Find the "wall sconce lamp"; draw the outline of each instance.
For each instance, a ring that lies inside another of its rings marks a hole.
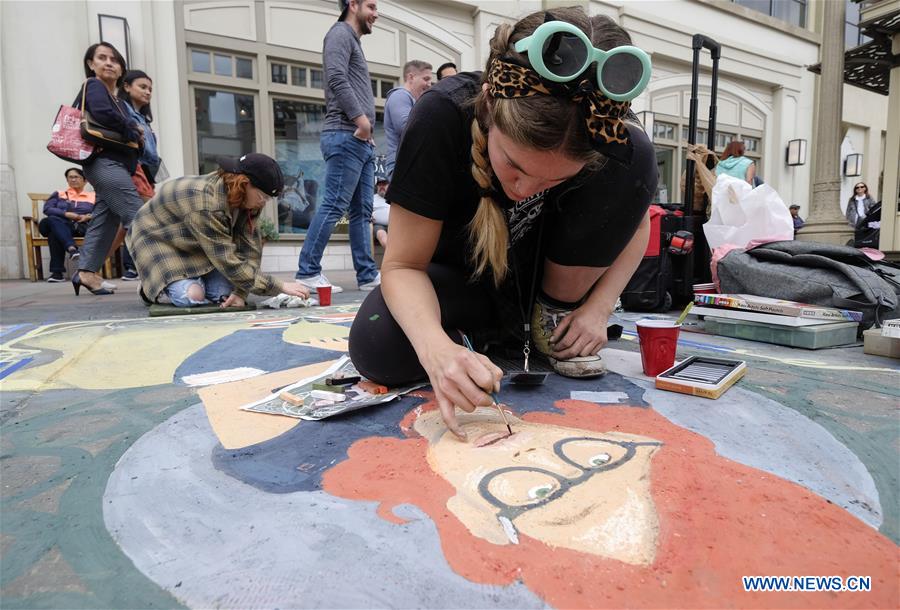
[[[807,140],[803,139],[795,139],[789,141],[786,151],[786,162],[788,166],[796,166],[805,165],[807,160]]]
[[[643,127],[646,134],[647,134],[651,142],[653,141],[654,129],[654,112],[650,111],[644,111],[636,113]]]
[[[862,175],[862,166],[863,154],[850,154],[845,158],[844,165],[844,176],[851,177],[856,177]]]
[[[108,42],[114,46],[124,56],[126,63],[130,65],[131,61],[130,54],[130,35],[129,26],[126,18],[110,15],[98,14],[100,41]]]

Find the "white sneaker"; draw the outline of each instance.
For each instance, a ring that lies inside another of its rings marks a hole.
[[[380,271],[373,280],[359,285],[359,290],[368,292],[373,290],[381,284],[381,276]]]
[[[550,337],[561,319],[572,313],[572,311],[558,308],[545,303],[538,297],[535,301],[531,323],[531,337],[535,348],[547,357],[554,370],[561,375],[574,378],[587,378],[600,376],[607,372],[607,367],[598,354],[587,356],[572,357],[566,360],[557,360],[551,356],[554,347],[550,344]]]
[[[299,278],[295,280],[311,289],[312,293],[315,293],[316,288],[327,286],[332,286],[332,294],[343,292],[343,289],[339,286],[331,283],[323,273],[309,278]]]

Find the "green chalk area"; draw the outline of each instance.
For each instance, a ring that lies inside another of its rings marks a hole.
[[[157,317],[181,315],[190,315],[252,311],[257,309],[256,304],[250,303],[242,307],[234,307],[222,308],[216,304],[191,307],[177,307],[173,305],[165,304],[154,304],[149,307],[149,317]]]

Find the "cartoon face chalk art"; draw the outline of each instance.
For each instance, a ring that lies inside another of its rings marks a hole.
[[[480,408],[459,418],[471,442],[461,442],[448,433],[427,389],[378,407],[323,421],[301,421],[241,411],[238,406],[325,368],[344,352],[352,307],[324,315],[236,314],[212,318],[127,321],[38,329],[3,346],[4,353],[33,360],[6,378],[0,387],[39,392],[47,386],[96,391],[97,381],[83,382],[83,363],[102,359],[94,350],[116,348],[116,371],[141,365],[146,371],[126,382],[136,391],[161,384],[202,384],[199,402],[169,418],[130,445],[109,474],[101,505],[106,529],[136,569],[183,604],[193,607],[646,607],[898,607],[897,545],[877,531],[882,515],[874,485],[858,458],[817,424],[786,407],[741,388],[731,389],[728,403],[656,392],[640,377],[637,353],[605,351],[611,372],[599,380],[570,380],[553,375],[545,386],[529,390],[502,387],[514,435],[499,439],[505,427],[496,409]],[[873,589],[868,593],[747,592],[740,578],[751,575],[870,575]],[[157,354],[121,348],[153,335]],[[93,346],[73,348],[68,333],[89,333]],[[721,431],[726,417],[741,430],[742,440]],[[103,379],[121,391],[123,377],[105,373]],[[571,395],[597,397],[597,402],[569,399]],[[864,498],[865,511],[852,502]],[[771,433],[788,426],[791,434]]]
[[[460,415],[460,424],[472,442],[460,443],[447,429],[437,412],[424,413],[416,419],[415,430],[430,442],[427,457],[432,469],[453,485],[457,492],[447,503],[447,507],[473,535],[495,544],[519,544],[519,533],[556,547],[562,547],[635,564],[651,564],[655,553],[658,524],[649,489],[649,459],[659,442],[613,433],[602,435],[588,431],[536,424],[511,418],[516,431],[510,436],[479,446],[479,438],[496,437],[506,426],[493,408],[478,408],[474,413]]]

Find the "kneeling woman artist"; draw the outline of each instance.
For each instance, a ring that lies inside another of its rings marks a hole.
[[[649,235],[648,207],[657,184],[656,157],[651,144],[630,109],[630,101],[642,92],[650,76],[650,57],[630,44],[629,35],[605,16],[590,18],[579,8],[534,13],[513,25],[499,25],[491,43],[491,52],[484,73],[463,73],[440,82],[421,97],[410,116],[387,198],[392,202],[391,237],[382,265],[383,284],[365,300],[350,332],[350,355],[358,371],[381,384],[398,385],[428,376],[445,422],[462,439],[453,408],[469,411],[492,402],[487,392],[498,389],[502,371],[483,355],[469,351],[462,344],[462,332],[479,336],[499,329],[524,352],[533,344],[560,374],[576,377],[600,376],[606,369],[597,352],[605,344],[607,321],[618,297],[642,258]]]

